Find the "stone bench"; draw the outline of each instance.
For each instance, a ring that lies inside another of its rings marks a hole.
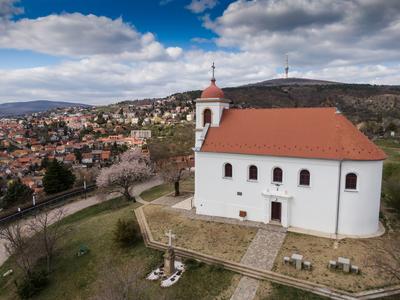
[[[304,261],[303,263],[304,269],[309,270],[311,270],[312,266],[310,261]]]

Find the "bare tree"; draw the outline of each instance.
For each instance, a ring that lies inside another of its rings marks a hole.
[[[174,196],[180,196],[180,181],[184,179],[189,176],[190,172],[189,173],[190,163],[185,160],[179,162],[173,159],[169,159],[160,163],[159,171],[161,175],[165,182],[168,182],[174,184],[174,192],[175,190]]]
[[[35,234],[46,257],[47,271],[50,272],[51,270],[51,264],[54,253],[58,242],[64,235],[66,233],[67,227],[63,226],[59,221],[65,216],[65,212],[64,208],[60,208],[55,210],[49,211],[51,210],[42,211],[35,215],[35,217],[30,221],[28,225],[31,231],[31,232]]]
[[[108,262],[104,264],[103,271],[104,276],[99,282],[96,295],[91,299],[96,300],[118,300],[139,299],[143,288],[140,282],[140,280],[144,271],[143,268],[138,267],[138,263],[133,261],[121,265],[117,265],[109,260]]]
[[[136,201],[134,197],[131,193],[131,188],[136,184],[143,181],[151,176],[152,170],[148,159],[138,150],[130,150],[123,154],[120,162],[107,168],[103,168],[97,178],[96,182],[98,187],[103,188],[110,188],[112,192],[117,192],[124,196],[128,200]]]
[[[396,234],[388,234],[388,240],[382,241],[371,248],[369,245],[370,253],[372,253],[372,257],[370,259],[366,264],[367,266],[375,268],[379,270],[383,273],[388,274],[392,277],[392,279],[400,280],[400,237]]]
[[[33,274],[33,269],[40,255],[40,250],[39,241],[35,237],[31,238],[27,235],[27,228],[22,226],[18,223],[11,224],[5,227],[0,228],[0,238],[6,241],[5,245],[4,245],[7,252],[10,256],[13,255],[15,259],[17,265],[23,272],[25,276],[29,277]]]

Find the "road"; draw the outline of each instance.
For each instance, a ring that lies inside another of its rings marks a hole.
[[[89,197],[85,199],[68,203],[62,206],[55,208],[52,212],[54,212],[61,207],[63,207],[64,211],[64,217],[68,216],[86,208],[100,203],[114,198],[118,195],[116,194],[109,194],[105,197],[99,193],[99,194]],[[133,195],[137,198],[138,202],[144,202],[139,196],[142,192],[153,187],[162,183],[162,179],[155,177],[150,180],[137,185],[133,189]],[[5,249],[5,241],[0,238],[0,266],[6,261],[9,256]],[[18,221],[23,226],[29,223],[32,219],[32,217],[26,219],[22,219]]]

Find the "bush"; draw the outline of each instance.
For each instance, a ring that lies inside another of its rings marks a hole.
[[[384,189],[385,193],[384,192],[386,202],[389,206],[393,208],[399,213],[400,213],[400,176],[392,175],[390,178],[386,179],[383,185],[384,185]]]
[[[203,266],[205,264],[202,262],[198,261],[194,259],[189,258],[184,261],[185,268],[188,270],[194,270],[199,268]]]
[[[2,200],[1,206],[5,208],[7,208],[13,205],[26,202],[31,201],[33,192],[29,187],[25,185],[18,179],[19,180],[12,181],[9,185],[7,189],[7,191],[3,199]]]
[[[123,247],[131,246],[132,245],[138,240],[139,236],[140,236],[137,228],[136,225],[133,220],[125,220],[119,219],[116,225],[116,227],[114,233],[114,241],[118,244]]]
[[[225,270],[224,266],[221,264],[212,264],[210,268],[212,270],[210,271],[217,272],[221,272]]]
[[[39,293],[39,292],[45,288],[49,281],[48,278],[48,274],[44,271],[40,271],[42,272],[33,272],[29,277],[25,277],[21,283],[16,283],[17,291],[18,296],[22,299],[28,299]]]

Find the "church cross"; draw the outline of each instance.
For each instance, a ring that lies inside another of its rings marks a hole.
[[[215,66],[214,61],[211,67],[212,69],[212,80],[215,80],[215,73],[214,75],[215,71]]]
[[[168,238],[168,246],[171,247],[172,247],[172,239],[175,239],[176,237],[174,233],[173,235],[171,230],[169,230],[169,232],[165,234]]]

